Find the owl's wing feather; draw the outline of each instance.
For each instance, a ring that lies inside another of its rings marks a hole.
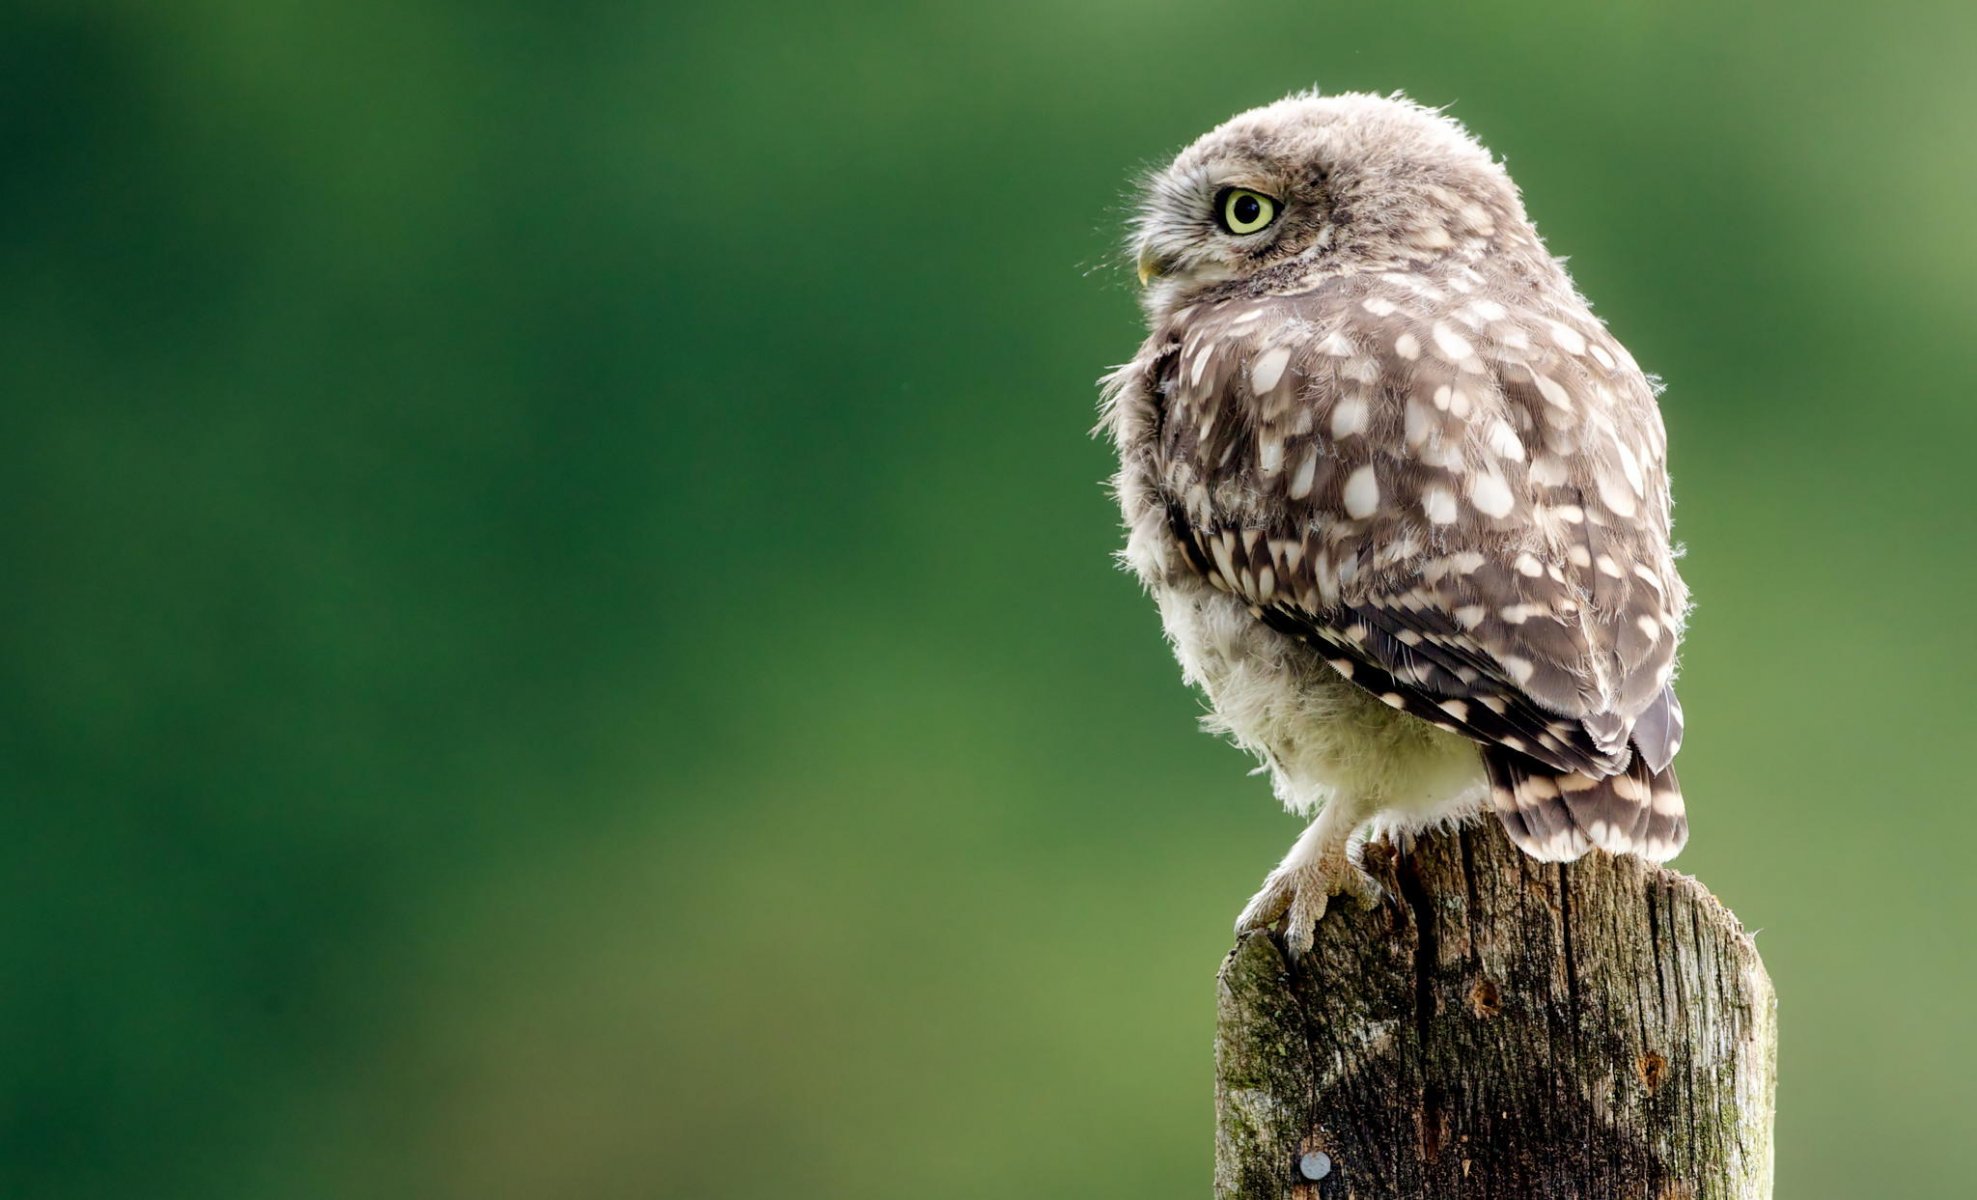
[[[1160,399],[1159,468],[1171,526],[1194,568],[1275,628],[1309,642],[1346,675],[1391,704],[1488,745],[1511,749],[1551,768],[1600,778],[1624,771],[1637,748],[1652,770],[1663,770],[1679,745],[1682,718],[1669,683],[1686,598],[1670,554],[1662,429],[1648,380],[1589,313],[1532,311],[1408,275],[1348,276],[1295,296],[1232,299],[1185,308],[1170,318],[1148,382]]]
[[[1626,760],[1599,745],[1580,722],[1549,713],[1520,692],[1462,636],[1428,611],[1398,616],[1390,599],[1385,601],[1313,612],[1295,603],[1252,604],[1252,612],[1266,624],[1313,647],[1335,670],[1395,708],[1484,744],[1514,749],[1559,770],[1609,775]],[[1243,542],[1239,531],[1177,531],[1195,569],[1224,590],[1241,592],[1245,568],[1224,574],[1217,549]]]

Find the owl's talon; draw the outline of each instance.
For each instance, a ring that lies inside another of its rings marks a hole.
[[[1289,910],[1295,889],[1290,885],[1287,873],[1279,870],[1267,877],[1262,888],[1247,904],[1236,921],[1235,930],[1239,934],[1267,929],[1275,925]]]
[[[1333,895],[1351,894],[1366,898],[1371,884],[1343,855],[1325,862],[1285,864],[1271,873],[1237,919],[1236,929],[1239,934],[1272,928],[1282,923],[1285,946],[1292,958],[1301,958],[1314,944],[1316,924],[1326,915]]]

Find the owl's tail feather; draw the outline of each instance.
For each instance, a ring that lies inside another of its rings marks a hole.
[[[1491,748],[1484,750],[1493,807],[1513,843],[1540,861],[1574,861],[1595,847],[1614,854],[1633,854],[1657,864],[1676,856],[1687,839],[1687,824],[1681,791],[1672,766],[1655,772],[1637,750],[1625,771],[1602,779],[1579,773],[1561,773],[1507,749]]]

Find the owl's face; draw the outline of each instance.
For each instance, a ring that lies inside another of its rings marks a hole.
[[[1270,265],[1321,252],[1332,245],[1334,232],[1326,186],[1328,173],[1324,163],[1290,160],[1268,152],[1269,147],[1200,143],[1152,180],[1138,224],[1137,262],[1139,277],[1150,293],[1187,291],[1252,275]]]
[[[1242,114],[1204,136],[1148,180],[1135,228],[1135,247],[1146,309],[1156,318],[1207,293],[1238,288],[1287,291],[1307,286],[1316,276],[1421,258],[1528,230],[1516,191],[1500,167],[1452,118],[1401,99],[1350,94],[1328,97],[1300,95]]]

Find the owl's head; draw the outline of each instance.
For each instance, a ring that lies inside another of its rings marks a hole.
[[[1145,306],[1156,316],[1208,294],[1233,291],[1293,292],[1327,274],[1417,262],[1496,240],[1531,236],[1517,191],[1501,167],[1454,119],[1403,98],[1354,93],[1329,96],[1301,94],[1238,115],[1196,141],[1148,179],[1134,233]]]

